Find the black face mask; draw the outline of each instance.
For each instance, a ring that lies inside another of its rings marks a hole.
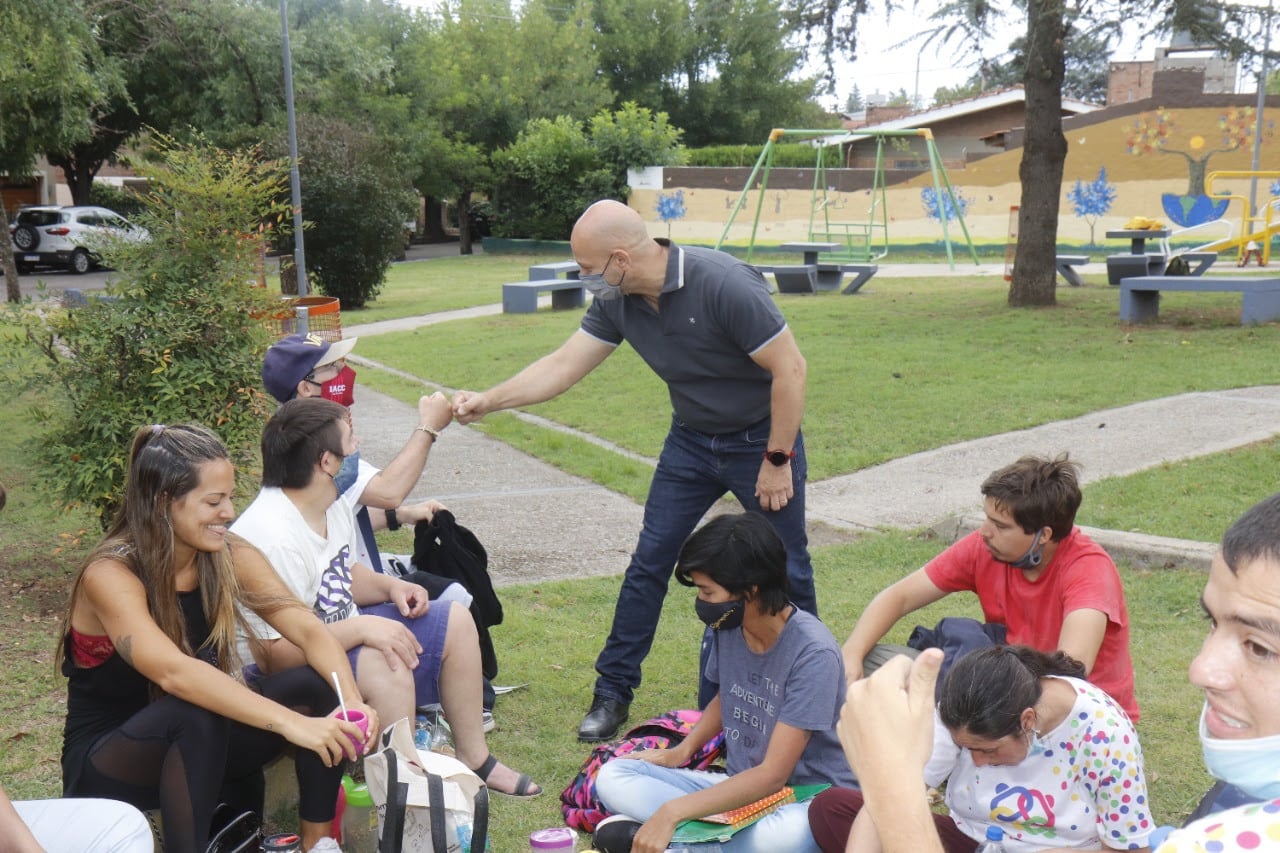
[[[1042,531],[1037,531],[1032,543],[1026,552],[1017,560],[1008,564],[1015,568],[1024,570],[1033,569],[1039,566],[1043,557],[1043,550],[1041,545]]]
[[[745,602],[740,599],[717,603],[707,602],[699,598],[695,600],[695,610],[699,618],[707,625],[714,630],[729,630],[739,628],[743,625],[745,613]]]

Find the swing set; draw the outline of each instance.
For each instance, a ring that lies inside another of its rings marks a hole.
[[[834,188],[826,182],[826,144],[815,145],[816,159],[808,225],[808,240],[837,244],[835,251],[822,253],[824,261],[865,263],[886,257],[889,249],[887,196],[885,182],[885,140],[900,138],[923,138],[933,180],[933,214],[940,220],[948,260],[953,270],[955,265],[949,221],[954,218],[958,223],[974,263],[980,263],[963,217],[963,207],[950,182],[929,128],[896,130],[848,131],[841,138],[872,137],[876,139],[876,156],[870,206],[864,221],[833,221],[832,209],[837,207]],[[754,188],[758,193],[746,261],[751,262],[770,172],[774,166],[775,146],[784,139],[809,140],[831,137],[833,130],[773,129],[730,215],[716,247],[722,248],[737,215],[746,205],[750,193]],[[843,165],[840,146],[836,144],[836,169]]]

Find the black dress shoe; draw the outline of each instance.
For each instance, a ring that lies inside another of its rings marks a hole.
[[[625,703],[597,695],[593,698],[593,702],[587,714],[578,729],[578,739],[582,742],[597,742],[610,740],[616,736],[620,725],[628,719],[629,703]]]

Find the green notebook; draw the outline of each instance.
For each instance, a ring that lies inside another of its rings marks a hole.
[[[768,815],[775,809],[769,808],[735,825],[729,825],[702,820],[689,820],[678,825],[671,840],[671,844],[687,844],[726,841],[739,831]],[[802,802],[812,798],[830,786],[827,782],[821,784],[792,786],[795,802]]]

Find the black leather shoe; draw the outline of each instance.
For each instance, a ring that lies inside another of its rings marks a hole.
[[[617,735],[620,725],[628,719],[629,704],[597,695],[593,698],[593,702],[587,714],[578,729],[578,739],[582,742],[598,742],[610,740]]]

